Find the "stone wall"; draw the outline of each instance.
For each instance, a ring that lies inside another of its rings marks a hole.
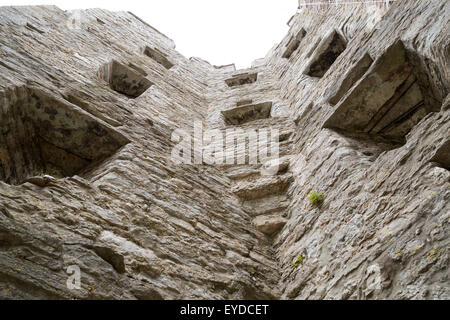
[[[307,33],[298,50],[287,62],[277,58],[283,53],[283,41],[269,59],[268,65],[276,79],[281,83],[280,96],[288,102],[296,123],[291,171],[295,179],[290,191],[289,222],[274,240],[281,271],[282,298],[316,299],[421,298],[449,298],[448,268],[449,171],[444,164],[433,162],[433,155],[446,147],[449,136],[448,92],[450,87],[448,24],[450,6],[444,1],[401,1],[393,4],[385,15],[379,8],[363,6],[338,10],[332,6],[311,18],[307,8],[302,10],[292,23],[292,35],[302,27]],[[339,32],[347,42],[346,48],[321,78],[304,75],[310,60],[321,53],[322,47],[316,44],[316,39],[325,38],[331,30]],[[408,59],[417,79],[413,80],[423,95],[421,104],[412,101],[411,94],[401,93],[403,98],[395,98],[401,79],[397,75],[408,75],[396,60]],[[388,135],[366,128],[367,122],[373,117],[386,128],[394,122],[394,128],[406,128],[395,136],[402,139],[385,139]],[[318,208],[311,207],[305,197],[311,189],[324,194],[324,204]],[[289,266],[298,254],[303,254],[304,264],[294,269]],[[395,53],[385,53],[400,40]],[[352,99],[362,99],[347,110]],[[330,102],[340,90],[343,97]]]
[[[176,128],[191,129],[195,119],[202,120],[207,115],[209,82],[219,70],[199,59],[186,59],[175,51],[172,41],[128,13],[114,13],[98,10],[83,11],[77,15],[52,7],[1,8],[1,60],[2,122],[0,202],[0,294],[2,298],[170,299],[183,298],[237,299],[274,298],[279,295],[274,292],[279,276],[270,245],[263,234],[251,227],[250,219],[230,192],[230,181],[216,168],[203,166],[180,166],[169,161],[172,148],[171,133]],[[67,267],[78,264],[82,273],[82,289],[70,291],[66,286]],[[27,147],[42,138],[50,148],[47,156],[39,143],[31,153]],[[61,163],[69,168],[57,175],[53,167],[64,167]],[[79,165],[67,156],[90,162]],[[39,114],[38,120],[30,121],[30,114]],[[147,47],[162,53],[155,57]],[[23,132],[29,124],[37,130]],[[44,98],[34,97],[42,90]],[[71,124],[78,132],[68,131]],[[87,148],[92,145],[91,158]]]
[[[187,59],[176,52],[174,42],[131,13],[90,10],[66,12],[54,7],[4,7],[0,9],[0,94],[1,98],[0,179],[0,298],[101,299],[307,299],[450,298],[448,274],[449,170],[449,33],[450,5],[445,1],[408,1],[381,5],[329,6],[320,9],[304,7],[289,21],[290,33],[264,57],[245,70],[235,70],[234,65],[217,67],[197,58]],[[177,165],[169,159],[175,143],[170,137],[175,128],[192,132],[195,121],[207,129],[280,129],[280,158],[253,165]],[[80,291],[66,288],[67,268],[78,264],[82,274]],[[311,205],[306,197],[312,190],[324,196],[321,205]],[[276,164],[277,175],[266,176],[261,172]]]

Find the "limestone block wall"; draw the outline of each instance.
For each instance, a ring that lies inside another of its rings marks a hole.
[[[271,299],[277,297],[278,271],[272,258],[272,249],[262,233],[256,230],[230,190],[230,180],[214,167],[177,165],[169,161],[172,149],[171,133],[176,128],[191,129],[195,119],[203,121],[208,109],[209,79],[220,71],[201,59],[187,59],[176,52],[172,41],[131,14],[123,12],[115,13],[99,10],[65,12],[55,7],[4,7],[0,13],[0,51],[1,99],[0,192],[0,294],[2,299],[13,298],[152,299],[201,298]],[[74,265],[81,268],[81,290],[69,290],[66,285],[68,277],[67,268]],[[51,169],[56,166],[67,170],[59,176]],[[40,138],[47,143],[35,144],[33,152],[27,150]],[[37,99],[36,92],[45,92],[44,99]],[[91,165],[82,162],[92,159],[97,160]]]
[[[450,4],[442,0],[424,1],[413,0],[348,6],[304,6],[291,18],[289,34],[264,57],[245,70],[235,70],[234,66],[214,66],[199,58],[185,58],[176,51],[173,41],[131,13],[90,10],[65,12],[55,7],[2,7],[0,15],[0,298],[103,299],[426,299],[448,299],[450,291],[448,280],[449,166],[449,34]],[[172,133],[177,128],[193,134],[195,123],[201,123],[205,130],[240,130],[243,136],[250,130],[279,129],[280,159],[269,158],[256,164],[180,165],[171,161]],[[68,266],[78,265],[83,273],[81,290],[70,290],[66,285]],[[319,206],[312,206],[306,197],[311,190],[324,195]],[[262,173],[275,165],[276,173],[268,177]]]
[[[448,250],[449,172],[441,163],[434,161],[433,154],[444,152],[449,136],[449,115],[448,111],[449,71],[448,35],[449,5],[444,1],[403,1],[394,3],[387,12],[378,12],[379,21],[370,28],[371,10],[385,10],[362,6],[350,7],[340,10],[332,6],[313,15],[307,7],[294,17],[290,34],[296,34],[297,30],[304,29],[307,35],[288,61],[282,57],[287,37],[274,52],[267,66],[281,83],[279,95],[289,102],[296,125],[291,166],[294,181],[290,190],[289,221],[274,241],[281,270],[282,297],[304,299],[433,298],[448,298]],[[322,40],[330,34],[330,30],[340,33],[347,43],[345,49],[322,77],[312,77],[304,72],[328,44]],[[397,140],[385,132],[369,130],[365,122],[371,119],[384,127],[404,128],[394,137],[404,138]],[[311,207],[305,197],[311,190],[323,193],[324,201],[321,207]],[[297,269],[290,266],[300,253],[305,259]],[[342,98],[329,102],[341,90]],[[398,61],[407,59],[410,66],[406,67]],[[397,49],[387,52],[398,40]],[[361,99],[350,107],[347,103]]]

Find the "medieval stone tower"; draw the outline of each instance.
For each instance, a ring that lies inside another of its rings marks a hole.
[[[250,69],[236,70],[233,65],[214,66],[198,58],[188,59],[176,52],[174,42],[130,12],[91,10],[67,12],[51,6],[0,7],[0,299],[385,299],[450,299],[449,266],[450,170],[450,1],[440,0],[400,0],[348,5],[302,6],[289,22],[290,33],[262,59],[256,60]],[[175,163],[170,157],[175,146],[173,131],[195,132],[195,122],[215,133],[237,128],[244,132],[276,128],[279,132],[279,156],[262,163],[226,164]],[[69,287],[67,278],[78,269],[81,273],[80,288]],[[276,164],[276,175],[262,175],[262,170]],[[307,195],[317,195],[317,201],[310,202]]]

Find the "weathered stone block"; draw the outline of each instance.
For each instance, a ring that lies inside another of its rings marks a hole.
[[[333,105],[337,104],[340,100],[367,71],[373,63],[373,60],[367,52],[363,57],[356,62],[345,74],[342,79],[341,83],[338,85],[334,85],[331,87],[332,93],[330,94],[329,103]]]
[[[2,125],[0,137],[0,179],[10,184],[20,184],[25,181],[33,181],[32,177],[45,175],[45,174],[59,178],[75,175],[93,163],[109,157],[129,141],[105,123],[97,119],[70,103],[43,90],[29,87],[16,87],[0,93],[3,111],[0,115],[0,121]]]
[[[433,111],[439,111],[435,107],[425,104],[423,92],[423,85],[417,80],[415,67],[410,61],[404,45],[400,40],[391,45],[384,53],[372,66],[363,77],[341,100],[332,116],[326,121],[324,127],[364,133],[371,135],[379,135],[394,142],[403,143],[406,135],[424,116]]]
[[[284,218],[279,216],[257,216],[253,221],[253,223],[258,230],[267,235],[272,235],[282,229],[287,222],[288,221]]]
[[[143,94],[145,91],[153,85],[143,74],[133,69],[114,60],[111,61],[111,62],[104,65],[100,68],[98,73],[99,77],[109,83],[110,88],[115,91],[125,95],[130,98],[136,98]]]
[[[259,198],[242,201],[242,205],[243,209],[250,215],[253,217],[263,215],[273,214],[277,213],[282,213],[287,208],[289,204],[289,200],[286,194],[282,194],[268,195],[263,198]]]
[[[320,42],[318,47],[316,48],[310,61],[305,69],[304,74],[313,77],[322,77],[328,70],[335,61],[340,54],[346,49],[347,42],[343,36],[337,31],[333,30]]]
[[[263,103],[241,106],[230,110],[222,111],[222,114],[224,118],[226,123],[230,125],[240,125],[252,121],[269,118],[271,113],[272,106],[272,102],[267,102]]]
[[[277,195],[281,194],[286,191],[292,182],[293,178],[292,175],[280,175],[282,176],[277,176],[262,178],[256,181],[242,182],[238,183],[233,189],[234,194],[240,198],[244,200],[260,199],[272,195]]]

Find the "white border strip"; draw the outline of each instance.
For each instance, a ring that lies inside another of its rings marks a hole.
[[[390,4],[388,3],[399,1],[397,0],[365,0],[349,2],[345,2],[338,0],[331,0],[328,2],[312,2],[310,3],[300,2],[299,7],[310,6],[331,5],[336,5],[357,4],[366,4],[379,3],[383,3]]]

